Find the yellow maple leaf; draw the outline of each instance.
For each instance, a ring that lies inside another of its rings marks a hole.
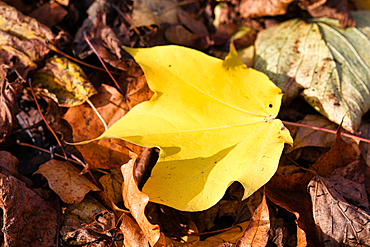
[[[224,61],[192,49],[176,46],[163,46],[154,48],[140,49],[125,48],[134,58],[144,70],[149,86],[155,93],[151,99],[136,106],[98,138],[121,138],[139,145],[150,147],[158,146],[161,150],[159,160],[153,169],[150,177],[142,190],[149,195],[151,201],[186,211],[201,211],[209,208],[218,202],[232,182],[238,181],[245,187],[245,199],[266,183],[275,173],[284,143],[292,143],[292,139],[288,131],[276,117],[280,107],[282,95],[281,90],[277,87],[262,73],[247,67],[242,63],[233,47]]]

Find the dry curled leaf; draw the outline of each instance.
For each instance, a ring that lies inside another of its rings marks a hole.
[[[76,204],[82,201],[86,194],[90,191],[99,191],[100,189],[96,186],[83,175],[79,175],[80,170],[75,167],[67,161],[61,161],[53,159],[41,165],[35,173],[38,174],[42,174],[46,178],[51,189],[60,197],[63,202],[70,204]]]
[[[45,201],[33,191],[26,187],[25,183],[11,176],[7,176],[0,173],[0,208],[3,214],[2,231],[4,238],[3,246],[28,246],[32,247],[45,246],[55,246],[55,240],[57,225],[57,210],[53,205]]]
[[[240,4],[239,11],[243,18],[252,18],[266,16],[271,16],[282,15],[286,13],[288,5],[292,2],[294,1],[292,0],[270,0],[266,1],[254,0],[242,0]]]
[[[99,244],[101,245],[90,245],[93,246],[108,246],[118,237],[115,230],[115,215],[102,206],[97,200],[90,196],[86,196],[86,198],[81,202],[75,205],[67,205],[64,212],[64,221],[61,230],[61,237],[66,244],[71,245],[78,245]]]
[[[19,82],[9,83],[6,77],[6,73],[2,65],[0,65],[0,143],[4,140],[7,135],[17,123],[16,116],[18,109],[18,105],[16,102],[18,94],[16,87]]]
[[[131,152],[132,159],[126,164],[122,165],[121,169],[124,179],[122,190],[123,198],[125,205],[130,211],[132,215],[143,232],[147,240],[151,246],[159,245],[157,246],[165,245],[166,242],[163,235],[161,234],[160,229],[158,225],[152,225],[148,220],[146,216],[144,211],[146,206],[149,201],[149,197],[138,189],[136,180],[135,175],[135,169],[136,155]]]
[[[368,233],[370,229],[369,227],[370,215],[365,211],[347,202],[343,195],[338,192],[336,186],[333,185],[333,181],[326,180],[320,176],[317,176],[312,179],[308,185],[308,189],[312,200],[315,223],[319,230],[322,240],[326,246],[339,246],[343,245],[348,246],[368,246],[370,243],[370,238]],[[342,186],[341,184],[337,184],[337,186]]]
[[[258,247],[263,247],[267,244],[269,237],[270,223],[270,219],[268,207],[265,195],[263,195],[262,201],[255,211],[246,230],[244,231],[243,235],[239,240],[236,245],[236,247],[245,247],[249,246]]]

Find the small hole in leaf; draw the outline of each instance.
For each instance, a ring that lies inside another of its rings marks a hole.
[[[168,65],[168,67],[171,67],[173,65]]]
[[[271,104],[269,104],[269,108],[272,108],[274,106]]]

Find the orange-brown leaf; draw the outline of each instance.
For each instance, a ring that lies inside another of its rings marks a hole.
[[[57,223],[57,213],[55,207],[49,203],[45,201],[33,191],[26,187],[24,183],[12,176],[6,176],[0,173],[0,208],[2,212],[2,219],[3,246],[28,246],[32,247],[43,246],[55,246],[54,240],[56,235]]]
[[[264,194],[261,203],[257,208],[254,213],[247,228],[244,232],[242,237],[239,240],[236,245],[238,247],[248,247],[246,246],[261,247],[266,246],[269,237],[270,223],[269,211],[268,208],[265,195]]]
[[[79,176],[80,170],[75,167],[67,161],[61,161],[53,159],[41,165],[35,173],[42,174],[46,178],[51,189],[57,194],[58,194],[62,201],[69,204],[76,204],[82,201],[86,194],[90,191],[97,191],[101,190],[81,174]]]
[[[161,236],[160,229],[158,225],[153,225],[150,223],[145,215],[145,207],[149,201],[149,197],[138,189],[136,179],[134,175],[135,173],[135,167],[136,155],[132,154],[133,158],[130,161],[121,167],[121,170],[124,178],[123,191],[123,197],[125,205],[131,212],[132,215],[142,230],[144,234],[151,246],[160,245],[165,245],[165,241],[164,236]]]

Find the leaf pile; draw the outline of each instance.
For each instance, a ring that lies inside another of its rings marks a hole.
[[[345,130],[369,138],[370,67],[368,54],[370,29],[369,1],[326,0],[216,1],[118,1],[104,0],[8,1],[0,1],[0,212],[0,245],[5,246],[212,246],[369,246],[370,181],[369,144],[350,137],[337,128],[340,123]],[[332,133],[323,132],[322,128],[328,128]],[[107,68],[100,68],[102,60]]]

